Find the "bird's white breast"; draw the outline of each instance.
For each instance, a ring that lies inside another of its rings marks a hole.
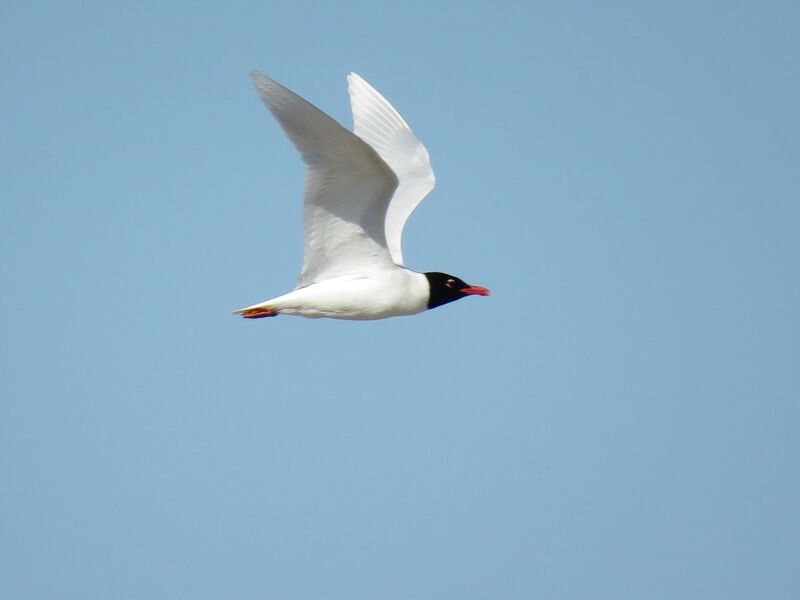
[[[405,268],[397,267],[368,274],[341,276],[314,283],[263,303],[262,306],[273,309],[282,314],[296,315],[311,318],[332,318],[356,320],[370,320],[418,313],[426,310],[429,298],[429,284],[425,276]]]

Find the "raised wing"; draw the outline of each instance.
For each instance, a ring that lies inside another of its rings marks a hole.
[[[307,168],[304,201],[304,263],[298,286],[302,287],[322,279],[353,273],[362,273],[393,265],[387,246],[384,226],[388,205],[399,180],[390,168],[368,144],[301,97],[254,69],[250,75],[263,101],[302,156]]]
[[[404,265],[402,250],[402,236],[405,225],[412,212],[435,186],[435,178],[427,150],[401,116],[383,96],[357,74],[352,73],[348,76],[349,90],[354,121],[354,132],[372,147],[396,174],[399,183],[388,209],[385,224],[386,241],[393,260],[397,265]]]

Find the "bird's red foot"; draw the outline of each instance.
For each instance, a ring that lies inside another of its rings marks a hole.
[[[278,312],[272,309],[266,308],[254,308],[242,313],[242,317],[252,319],[256,318],[273,317],[278,315]]]

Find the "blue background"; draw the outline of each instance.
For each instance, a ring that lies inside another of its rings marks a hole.
[[[244,2],[13,2],[0,8],[2,231],[0,478],[0,596],[11,599],[96,598],[466,599],[491,598],[800,598],[800,487],[798,483],[800,246],[800,11],[796,2]],[[281,317],[249,322],[228,312],[290,290],[302,263],[301,206],[304,165],[261,103],[246,73],[260,69],[351,126],[345,75],[356,70],[393,103],[427,145],[439,186],[408,222],[404,248],[408,265],[418,270],[445,270],[494,292],[409,318],[363,323]]]

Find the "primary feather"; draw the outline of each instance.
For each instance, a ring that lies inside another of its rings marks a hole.
[[[348,84],[354,121],[354,132],[375,150],[397,176],[399,183],[389,206],[385,220],[385,232],[387,244],[393,260],[397,265],[404,265],[402,250],[402,236],[404,227],[410,215],[435,186],[435,177],[426,148],[401,116],[387,100],[359,75],[352,73],[348,76]]]

